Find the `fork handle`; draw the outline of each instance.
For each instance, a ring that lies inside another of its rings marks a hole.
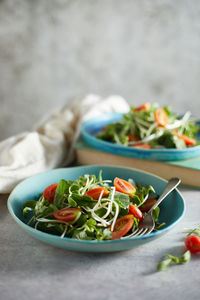
[[[181,181],[179,178],[171,178],[168,182],[166,187],[165,188],[163,192],[160,196],[157,201],[152,207],[149,211],[151,213],[162,201],[168,194],[178,186]]]

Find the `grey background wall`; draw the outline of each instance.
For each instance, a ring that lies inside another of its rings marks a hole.
[[[151,1],[141,0],[27,0],[0,0],[0,140],[24,130],[28,130],[47,112],[70,101],[74,98],[90,93],[95,93],[105,96],[112,94],[119,94],[125,97],[131,104],[139,104],[145,101],[156,102],[173,105],[174,109],[183,112],[188,109],[198,116],[200,109],[200,0],[157,0]]]

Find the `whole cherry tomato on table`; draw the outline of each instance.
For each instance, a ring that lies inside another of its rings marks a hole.
[[[200,237],[196,235],[190,234],[192,235],[187,236],[184,241],[185,243],[186,249],[190,251],[192,253],[200,253]]]

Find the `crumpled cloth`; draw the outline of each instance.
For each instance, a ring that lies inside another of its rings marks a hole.
[[[73,147],[80,134],[81,124],[85,121],[101,114],[115,112],[126,113],[130,109],[128,104],[121,96],[111,96],[104,99],[96,95],[87,95],[84,99],[75,101],[70,105],[68,104],[58,111],[51,114],[38,124],[33,131],[28,132],[24,132],[0,142],[0,193],[8,193],[21,181],[29,176],[55,168],[69,165],[74,160],[74,154]]]

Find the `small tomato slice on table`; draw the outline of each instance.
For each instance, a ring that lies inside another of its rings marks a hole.
[[[142,105],[138,107],[134,108],[134,111],[140,112],[141,111],[146,111],[150,109],[151,105],[149,102],[147,102]]]
[[[184,241],[185,243],[186,249],[190,251],[192,253],[200,253],[200,237],[195,235],[190,235],[186,237]]]
[[[98,200],[101,193],[103,190],[103,194],[102,197],[104,197],[108,195],[109,193],[109,192],[106,188],[102,187],[98,187],[87,191],[85,194],[87,196],[89,196],[95,200]]]
[[[117,177],[115,177],[114,181],[114,185],[117,191],[123,193],[130,195],[128,196],[133,196],[135,194],[136,190],[134,186],[132,184],[125,180]]]
[[[150,207],[154,207],[153,206],[157,201],[157,199],[149,199],[145,201],[140,207],[141,212],[147,212],[152,208]]]
[[[165,127],[168,123],[168,118],[167,114],[164,109],[160,108],[156,109],[156,110],[154,114],[155,122],[159,125],[157,126]]]
[[[138,219],[141,220],[143,219],[143,213],[141,211],[136,205],[133,204],[129,206],[129,214],[131,214]]]
[[[73,222],[80,216],[81,212],[80,208],[63,208],[63,209],[53,212],[53,217],[54,215],[55,219],[71,223],[72,222]]]
[[[117,220],[114,227],[112,234],[111,240],[119,239],[120,238],[130,231],[130,230],[133,226],[134,222],[134,216],[132,214],[128,214],[128,215],[123,216],[118,219]]]
[[[55,202],[54,201],[54,200],[56,189],[58,185],[59,184],[52,184],[50,185],[44,190],[43,195],[45,199],[46,199],[51,203]]]

